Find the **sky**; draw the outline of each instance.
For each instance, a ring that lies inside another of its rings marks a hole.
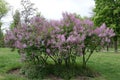
[[[36,5],[33,6],[36,8],[37,8],[38,12],[42,12],[41,13],[45,18],[50,19],[58,19],[62,18],[62,13],[64,12],[75,13],[79,14],[83,17],[85,16],[90,17],[92,14],[92,9],[93,9],[95,4],[94,1],[95,0],[29,0]],[[4,23],[3,28],[7,28],[12,21],[12,15],[13,15],[15,10],[17,9],[19,10],[21,9],[21,5],[20,4],[21,0],[5,0],[9,5],[11,9],[11,11],[9,11],[9,12],[2,20]]]

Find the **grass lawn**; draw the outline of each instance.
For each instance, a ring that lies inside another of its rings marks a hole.
[[[100,52],[98,53],[94,53],[91,57],[87,65],[91,68],[97,72],[99,72],[101,75],[100,76],[95,78],[91,78],[90,80],[120,80],[120,53],[116,53],[116,54],[112,52],[111,53],[103,52],[105,53]],[[0,48],[0,80],[27,80],[27,79],[17,74],[14,74],[6,73],[10,70],[15,68],[19,68],[23,65],[20,62],[20,57],[16,51],[12,52],[11,53],[10,49],[6,48]],[[80,62],[82,61],[78,60],[76,61]]]
[[[11,49],[6,48],[2,49],[4,48],[0,48],[0,80],[26,80],[26,79],[16,74],[9,74],[8,71],[12,69],[19,68],[20,68],[22,64],[21,64],[19,59],[20,57],[16,51],[12,52],[10,51]]]

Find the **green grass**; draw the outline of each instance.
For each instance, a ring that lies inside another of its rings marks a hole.
[[[18,51],[11,52],[11,50],[7,48],[0,48],[0,80],[27,80],[22,77],[18,75],[13,74],[9,74],[8,71],[15,68],[20,68],[22,64],[21,63],[19,59],[20,57],[17,52]]]
[[[99,78],[102,78],[104,80],[120,80],[120,62],[119,64],[120,60],[120,53],[109,53],[105,52],[107,53],[97,53],[93,55],[92,56],[90,59],[89,63],[88,61],[88,66],[94,69],[100,73],[101,75],[101,77]],[[102,79],[97,78],[99,79],[96,78],[95,80],[100,80]]]
[[[91,56],[90,60],[89,60],[87,65],[95,71],[100,73],[101,74],[100,76],[95,78],[91,78],[90,80],[120,80],[120,53],[114,54],[116,53],[110,52],[111,53],[105,52],[107,53],[98,52],[100,53],[95,53]],[[16,68],[20,68],[22,65],[20,61],[20,57],[18,53],[16,52],[18,51],[11,52],[10,49],[6,48],[0,48],[0,80],[28,80],[24,78],[19,75],[15,74],[8,74],[7,72],[12,69]],[[79,60],[77,60],[77,62],[82,62]]]

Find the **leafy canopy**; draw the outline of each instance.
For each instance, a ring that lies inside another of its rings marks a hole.
[[[5,17],[5,15],[8,11],[8,7],[6,2],[4,0],[0,0],[0,20],[4,15]]]
[[[95,4],[94,15],[94,19],[93,17],[95,25],[99,26],[103,23],[104,23],[108,26],[107,27],[113,28],[116,34],[119,35],[120,31],[120,24],[119,26],[120,20],[120,0],[95,0]]]

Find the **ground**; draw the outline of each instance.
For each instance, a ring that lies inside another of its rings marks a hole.
[[[120,53],[108,52],[95,52],[91,57],[87,65],[95,71],[99,73],[100,75],[94,78],[89,78],[89,80],[120,80],[120,62],[119,64],[120,60]],[[28,79],[23,76],[19,74],[19,69],[21,68],[22,64],[20,61],[20,57],[18,53],[16,52],[18,51],[11,52],[10,49],[6,48],[0,48],[0,80],[26,80]],[[72,80],[88,80],[88,78],[87,77],[83,77],[79,76],[74,79]],[[55,80],[56,78],[52,75],[49,76],[49,77]],[[77,62],[81,62],[81,60],[77,59]]]

